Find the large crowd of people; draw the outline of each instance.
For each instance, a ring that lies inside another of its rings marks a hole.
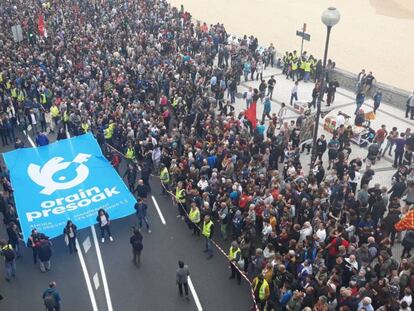
[[[233,111],[241,80],[260,79],[260,86],[245,94],[247,106],[260,99],[266,102],[272,96],[275,80],[264,81],[263,72],[267,66],[277,66],[275,46],[262,48],[254,36],[238,38],[229,35],[222,24],[209,25],[193,20],[188,12],[170,6],[165,0],[59,1],[33,1],[9,0],[0,6],[0,95],[1,111],[0,130],[3,146],[13,143],[17,149],[24,145],[17,135],[22,129],[36,137],[38,145],[47,144],[44,132],[49,131],[49,139],[65,139],[66,128],[73,136],[91,131],[117,170],[124,160],[128,165],[127,178],[129,187],[143,203],[150,188],[150,175],[159,175],[165,190],[173,194],[179,217],[185,220],[195,235],[206,236],[206,251],[210,258],[214,253],[209,238],[229,240],[232,246],[228,255],[232,268],[232,276],[241,281],[240,273],[244,273],[250,281],[259,310],[367,310],[411,310],[414,281],[414,259],[410,253],[414,238],[411,230],[402,236],[394,228],[404,211],[414,204],[414,169],[397,160],[391,188],[371,183],[374,169],[361,158],[349,156],[349,136],[345,130],[337,131],[328,139],[323,135],[318,139],[315,164],[306,175],[299,143],[299,134],[303,116],[291,124],[268,112],[257,126]],[[11,264],[6,255],[19,238],[19,224],[7,171],[3,170],[1,208],[10,241],[1,241],[2,253]],[[396,154],[414,149],[414,135],[402,129],[385,132],[375,139],[390,150],[396,145]],[[320,63],[313,58],[285,67],[286,77],[317,81]],[[19,43],[14,42],[9,28],[20,23],[26,39]],[[403,258],[396,260],[394,244],[399,238],[404,246]],[[39,14],[43,17],[45,32],[39,33]],[[141,216],[148,227],[146,216]]]

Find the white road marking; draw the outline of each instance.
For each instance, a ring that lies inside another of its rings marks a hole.
[[[103,285],[106,298],[108,311],[113,311],[113,308],[111,299],[107,280],[105,270],[103,263],[102,257],[99,244],[96,233],[95,227],[91,225],[92,234],[98,259],[98,262],[102,278]]]
[[[76,239],[76,246],[78,250],[77,254],[79,259],[86,283],[89,295],[91,300],[92,308],[93,311],[98,311],[97,303],[91,283],[86,265],[78,239]],[[36,147],[33,141],[30,137],[31,136],[27,135],[26,131],[22,131],[28,139],[30,144],[33,146],[31,147]]]
[[[156,209],[158,213],[162,223],[165,225],[166,225],[166,223],[165,219],[157,202],[154,196],[153,195],[151,196]]]
[[[194,286],[190,277],[188,277],[188,284],[192,295],[198,310],[198,311],[202,311],[203,309],[201,305],[200,301],[196,292]]]
[[[29,137],[31,136],[27,134],[25,130],[23,130],[23,132],[27,138],[29,142],[32,146],[32,147],[36,147],[36,146],[31,137]]]
[[[81,266],[86,283],[89,295],[91,300],[92,308],[93,311],[98,311],[97,303],[91,283],[86,265],[78,239],[76,239],[76,246],[78,250],[77,254],[80,261]],[[23,131],[29,142],[32,146],[32,147],[36,147],[33,141],[30,136],[25,132],[27,131]]]
[[[91,243],[90,238],[88,235],[87,238],[84,240],[82,244],[84,249],[85,253],[87,253],[91,247]]]
[[[99,287],[100,285],[100,283],[98,273],[95,273],[93,277],[93,279],[96,291]]]
[[[76,244],[78,251],[77,253],[79,258],[82,269],[86,283],[89,295],[91,300],[92,306],[92,310],[94,311],[98,311],[97,303],[91,283],[86,265],[78,240],[76,238]]]
[[[103,286],[106,298],[108,311],[113,311],[113,308],[107,280],[104,266],[99,244],[97,237],[96,232],[94,225],[91,226],[92,235],[98,260],[98,263],[100,270],[102,278]],[[68,138],[72,138],[71,137],[66,124],[66,133]]]

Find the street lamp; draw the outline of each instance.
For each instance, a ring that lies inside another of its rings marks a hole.
[[[321,18],[322,22],[326,25],[327,29],[326,39],[325,46],[323,62],[323,66],[320,77],[319,76],[320,88],[319,95],[317,101],[317,108],[313,140],[312,154],[311,161],[311,169],[313,168],[316,160],[317,154],[316,150],[317,144],[319,123],[320,121],[321,108],[321,104],[325,89],[325,81],[326,73],[325,75],[326,68],[328,49],[331,29],[339,22],[340,18],[340,13],[337,9],[333,7],[329,7],[329,8],[325,10],[322,14]]]

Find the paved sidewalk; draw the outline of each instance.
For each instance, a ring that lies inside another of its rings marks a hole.
[[[296,111],[293,107],[289,105],[290,100],[291,90],[294,84],[293,80],[287,80],[280,69],[272,68],[267,68],[264,73],[263,78],[266,82],[273,75],[277,82],[273,94],[271,113],[278,113],[282,102],[286,103],[288,110],[285,120],[296,120],[300,113]],[[384,123],[388,131],[396,125],[399,131],[404,131],[408,128],[414,129],[414,121],[404,118],[405,112],[386,103],[382,103],[376,114],[376,119],[371,121],[371,128],[375,130],[379,129]],[[322,103],[322,110],[327,109],[333,109],[325,118],[330,115],[336,117],[339,111],[351,116],[349,120],[349,124],[353,124],[356,106],[355,101],[355,94],[349,91],[339,87],[337,90],[334,103],[329,107]],[[387,156],[376,162],[373,168],[376,173],[370,185],[372,186],[377,183],[391,187],[391,178],[395,171],[392,165],[394,159]],[[306,83],[300,80],[298,88],[298,102],[309,102],[312,98],[313,82]],[[260,81],[255,81],[249,80],[245,83],[242,76],[242,82],[238,87],[238,93],[242,94],[247,91],[249,87],[258,88]],[[352,152],[350,156],[351,159],[359,156],[363,158],[367,156],[367,149],[351,143]],[[246,109],[245,101],[239,96],[234,104],[236,115],[240,112]],[[301,157],[302,164],[305,170],[309,170],[310,155],[306,155],[306,150]],[[373,101],[370,97],[365,102],[362,108],[365,112],[373,111]],[[328,141],[333,136],[323,128],[324,118],[320,119],[319,135],[324,133]],[[257,106],[257,119],[261,120],[263,110],[263,106],[259,99]],[[323,158],[324,164],[328,162],[326,151]]]

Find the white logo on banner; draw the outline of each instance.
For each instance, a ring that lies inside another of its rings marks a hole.
[[[39,192],[48,195],[52,194],[55,190],[63,190],[72,188],[82,183],[89,176],[89,168],[83,163],[88,161],[91,156],[90,154],[79,153],[71,162],[61,162],[65,159],[61,157],[55,157],[46,162],[41,168],[39,165],[31,163],[28,167],[28,174],[33,181],[44,188]],[[53,177],[57,172],[67,169],[72,163],[78,164],[76,171],[76,177],[68,181],[67,180],[67,176],[60,176],[56,182]]]

